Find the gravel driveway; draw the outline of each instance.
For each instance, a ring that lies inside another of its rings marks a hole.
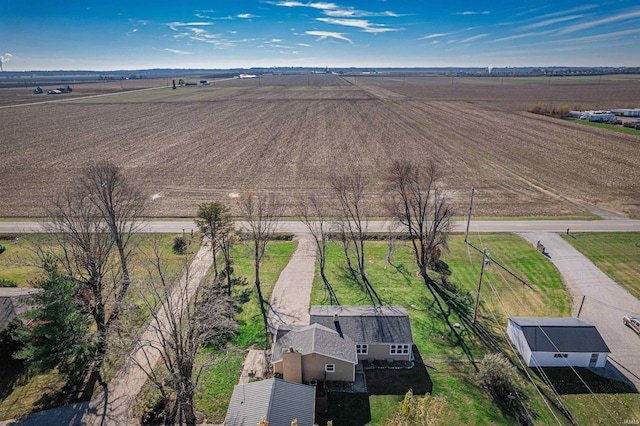
[[[555,233],[540,233],[534,232],[517,234],[534,246],[540,241],[544,245],[549,258],[559,271],[573,299],[572,315],[580,318],[595,325],[609,347],[611,351],[606,369],[612,370],[616,369],[620,372],[640,390],[640,337],[622,323],[622,316],[632,314],[640,314],[640,301],[600,270],[586,257]],[[584,295],[584,302],[581,310],[580,308]]]

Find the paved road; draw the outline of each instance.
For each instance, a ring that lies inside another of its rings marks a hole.
[[[636,334],[622,323],[622,316],[632,314],[640,314],[640,301],[610,278],[577,250],[555,233],[518,233],[522,237],[534,246],[540,241],[544,246],[550,260],[561,273],[563,280],[573,299],[572,315],[580,318],[595,325],[603,337],[611,351],[607,368],[611,370],[617,369],[640,390],[640,340]],[[584,295],[584,305],[579,308]]]
[[[622,219],[620,220],[534,220],[530,221],[516,220],[488,221],[472,221],[470,225],[470,232],[555,232],[559,233],[566,232],[567,228],[574,232],[640,232],[640,220]],[[154,221],[144,222],[141,227],[140,232],[153,233],[175,233],[196,231],[197,227],[194,222],[187,220],[183,221]],[[31,233],[44,231],[41,222],[6,222],[0,221],[0,233]],[[293,220],[289,221],[280,221],[277,228],[282,232],[290,232],[296,234],[308,234],[308,229],[304,224],[298,221]],[[382,232],[388,229],[394,222],[386,221],[369,221],[368,230],[372,232]],[[466,227],[466,221],[452,221],[452,232],[464,232]],[[236,224],[240,227],[246,226],[240,221]]]

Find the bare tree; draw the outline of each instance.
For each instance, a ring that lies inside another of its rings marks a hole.
[[[139,342],[137,351],[133,352],[132,360],[146,375],[149,380],[160,393],[165,404],[165,424],[195,424],[194,398],[200,377],[204,368],[211,364],[195,362],[199,349],[206,345],[221,347],[237,332],[237,323],[232,319],[235,313],[232,299],[220,293],[216,285],[189,287],[189,259],[185,255],[183,270],[171,273],[160,255],[159,245],[153,244],[153,254],[149,258],[147,278],[134,287],[139,293],[138,300],[142,300],[144,304],[141,309],[131,305],[129,311],[137,313],[137,317],[127,318],[134,323],[146,323],[147,327],[132,326],[127,328],[133,331],[131,338]]]
[[[198,208],[197,217],[195,221],[200,230],[201,234],[205,237],[209,238],[213,257],[213,264],[215,277],[217,278],[219,273],[217,261],[217,254],[221,248],[221,237],[228,236],[230,232],[229,228],[233,228],[233,224],[230,213],[229,208],[223,204],[218,202],[200,204]]]
[[[299,215],[302,221],[310,232],[317,246],[318,252],[319,271],[329,297],[331,306],[340,304],[333,288],[326,275],[326,264],[327,252],[328,234],[331,224],[327,218],[328,206],[314,195],[310,195],[299,206]]]
[[[88,198],[99,212],[101,218],[107,226],[118,252],[122,276],[119,299],[123,297],[131,281],[129,276],[128,259],[131,252],[131,237],[139,228],[140,224],[139,220],[143,212],[145,204],[145,199],[142,193],[128,183],[118,167],[109,162],[100,162],[85,169],[81,178],[79,188],[82,195]]]
[[[77,186],[68,189],[53,204],[48,213],[51,220],[47,230],[51,233],[60,249],[50,253],[44,246],[36,250],[43,261],[48,254],[54,255],[70,279],[80,283],[80,296],[86,312],[90,314],[95,323],[98,342],[89,386],[100,379],[100,371],[107,351],[109,330],[118,319],[122,305],[131,282],[129,274],[128,260],[132,249],[132,237],[139,225],[138,219],[144,206],[144,199],[141,193],[130,186],[116,167],[109,163],[99,163],[84,170]]]
[[[227,295],[231,297],[232,286],[233,280],[232,276],[233,270],[233,260],[231,254],[231,249],[238,241],[238,237],[233,226],[222,229],[217,238],[218,244],[223,255],[224,263],[224,272],[227,284]]]
[[[391,197],[390,205],[393,214],[408,232],[412,246],[415,260],[425,284],[430,288],[433,282],[428,273],[428,268],[436,266],[441,247],[446,247],[450,228],[450,220],[453,212],[443,193],[438,187],[438,175],[435,165],[430,162],[423,167],[408,160],[396,160],[391,165],[387,178],[388,187]]]
[[[263,319],[265,334],[265,348],[269,349],[270,345],[268,318],[269,303],[264,298],[262,291],[260,277],[260,265],[264,255],[268,242],[272,239],[277,227],[277,220],[280,215],[282,208],[279,202],[272,196],[258,195],[250,191],[242,193],[239,199],[239,207],[241,215],[246,222],[248,238],[252,253],[254,264],[255,278],[254,282]]]
[[[331,184],[334,194],[337,199],[340,213],[340,227],[348,265],[351,269],[349,250],[350,244],[356,256],[359,277],[365,290],[371,301],[372,305],[383,305],[382,301],[367,277],[365,267],[365,235],[368,222],[363,210],[365,193],[368,183],[360,172],[356,171],[347,174],[332,177]]]

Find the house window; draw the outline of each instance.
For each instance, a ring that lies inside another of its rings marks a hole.
[[[391,344],[389,354],[392,355],[408,355],[410,352],[410,345],[406,344]]]
[[[330,373],[336,372],[335,371],[335,364],[325,364],[325,372]]]
[[[368,353],[368,344],[356,344],[356,347],[357,355],[367,355]]]
[[[568,354],[566,353],[555,353],[554,356],[554,358],[567,358],[568,356]]]

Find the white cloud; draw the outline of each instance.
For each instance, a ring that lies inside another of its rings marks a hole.
[[[348,8],[329,9],[324,11],[325,15],[335,17],[350,17],[354,18],[359,17],[401,17],[407,15],[398,14],[394,12],[390,11],[377,12],[373,12],[358,10],[352,7],[346,7]]]
[[[317,9],[326,10],[332,9],[336,9],[339,7],[334,3],[318,2],[316,3],[307,3],[306,6]]]
[[[311,45],[304,43],[299,43],[296,45],[303,47],[312,47]]]
[[[182,27],[203,26],[210,26],[214,24],[211,22],[172,22],[167,24],[172,31],[178,31],[178,28]]]
[[[530,37],[546,35],[555,32],[555,30],[550,30],[548,31],[532,32],[521,34],[510,36],[504,37],[497,39],[491,41],[495,42],[499,42],[506,41],[523,38]]]
[[[481,34],[474,36],[461,40],[460,39],[460,43],[464,43],[480,39],[481,38],[488,36],[488,34]]]
[[[458,12],[454,14],[457,15],[463,15],[461,16],[476,15],[480,14],[483,15],[490,14],[490,11],[483,11],[479,12],[475,11],[466,11],[462,12]]]
[[[258,16],[250,14],[251,13],[246,13],[242,14],[238,14],[237,17],[237,18],[244,19],[248,19],[257,18]]]
[[[307,31],[304,33],[309,35],[316,36],[317,36],[319,41],[329,38],[333,38],[343,40],[348,42],[352,45],[352,41],[342,33],[322,31]]]
[[[397,31],[397,29],[390,28],[386,27],[382,24],[377,24],[369,22],[371,21],[360,19],[348,19],[326,18],[317,18],[316,20],[327,23],[332,24],[352,27],[361,28],[364,32],[375,33],[379,33],[393,31]]]
[[[302,3],[297,1],[280,1],[282,2],[269,3],[272,4],[282,7],[303,7],[306,5]]]
[[[616,15],[606,18],[584,23],[571,26],[564,29],[558,34],[566,34],[605,24],[618,21],[636,18],[640,17],[640,10],[634,10],[636,11]]]
[[[430,35],[428,35],[420,38],[417,40],[424,40],[433,38],[446,36],[452,34],[450,33],[435,33]]]
[[[297,1],[281,1],[277,2],[267,2],[276,6],[285,7],[307,7],[316,9],[325,10],[338,9],[338,7],[335,3],[321,2],[314,2],[304,3]]]
[[[585,15],[573,15],[557,18],[551,19],[527,25],[520,28],[520,30],[527,30],[555,24],[561,22],[578,19],[583,17]]]
[[[190,52],[189,52],[181,50],[166,48],[165,47],[164,51],[180,55],[188,55],[192,53]]]

